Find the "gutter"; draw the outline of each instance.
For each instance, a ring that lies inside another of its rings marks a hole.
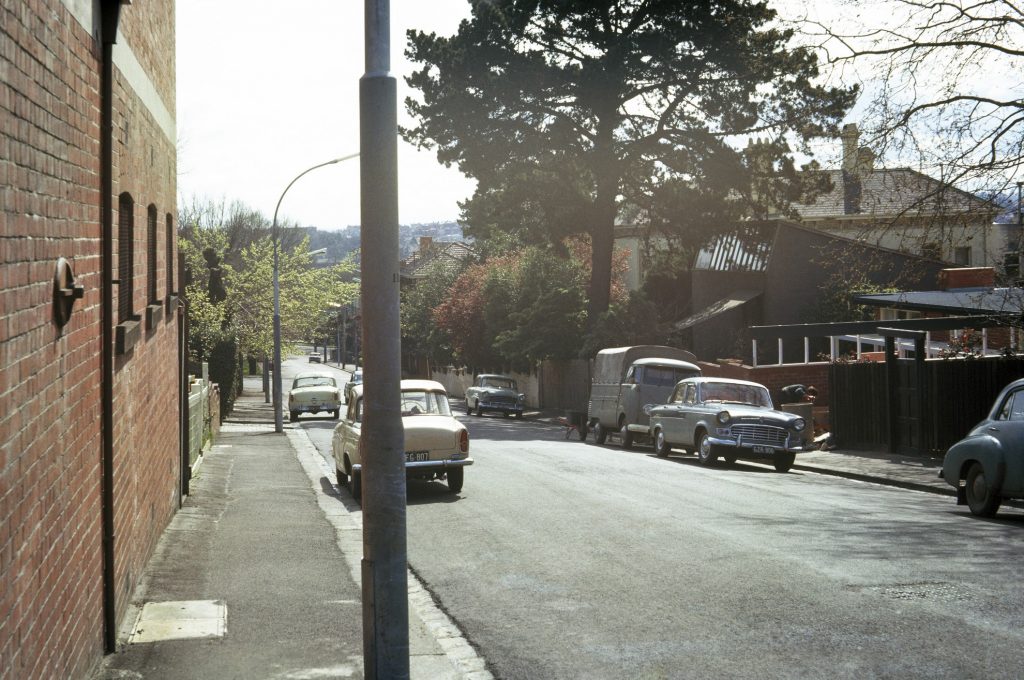
[[[113,48],[116,38],[122,0],[103,0],[100,9],[100,37],[102,44],[100,83],[100,102],[101,114],[100,137],[101,160],[100,168],[101,244],[101,348],[102,362],[101,389],[102,551],[102,592],[105,653],[116,652],[116,593],[114,499],[113,488],[113,379],[114,360],[113,303],[113,207]]]

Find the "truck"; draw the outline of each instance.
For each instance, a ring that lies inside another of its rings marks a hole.
[[[665,403],[677,383],[685,378],[701,376],[694,354],[684,349],[657,345],[638,345],[605,349],[598,352],[594,361],[587,417],[588,428],[593,430],[596,443],[604,444],[609,434],[616,433],[623,448],[631,448],[635,440],[649,438],[649,410],[652,406]]]

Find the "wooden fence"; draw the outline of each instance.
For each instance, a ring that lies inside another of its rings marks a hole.
[[[917,396],[920,416],[919,446],[917,452],[928,455],[941,455],[987,415],[996,396],[1009,382],[1024,376],[1024,358],[989,357],[981,358],[928,360],[924,362],[923,392]],[[840,364],[831,365],[829,376],[831,399],[830,417],[833,437],[838,447],[888,450],[891,444],[889,386],[885,363],[866,363]]]

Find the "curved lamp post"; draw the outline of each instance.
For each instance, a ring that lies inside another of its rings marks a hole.
[[[299,174],[288,184],[282,193],[275,209],[272,226],[273,254],[273,401],[275,432],[283,432],[282,403],[281,361],[281,336],[279,290],[279,277],[278,232],[277,221],[278,211],[285,195],[295,182],[308,173],[319,168],[357,157],[360,153],[354,153],[312,166]]]

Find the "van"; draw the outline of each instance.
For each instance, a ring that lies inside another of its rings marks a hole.
[[[701,375],[695,355],[687,350],[657,345],[640,345],[601,350],[595,357],[587,419],[588,427],[594,431],[595,441],[599,444],[604,444],[609,434],[617,434],[623,447],[629,449],[636,439],[649,437],[649,417],[644,407],[665,403],[679,380]]]

